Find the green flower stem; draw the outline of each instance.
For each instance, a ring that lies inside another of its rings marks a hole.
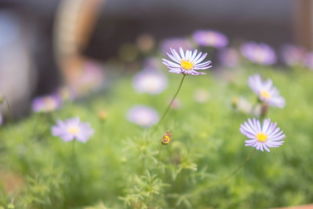
[[[260,118],[263,120],[267,115],[269,108],[268,104],[264,103],[261,104],[261,109]]]
[[[187,74],[183,74],[183,76],[177,89],[174,95],[171,100],[166,109],[162,115],[160,120],[159,123],[160,125],[163,120],[164,120],[168,113],[172,105],[176,98],[182,87],[182,85],[185,79],[186,75]]]

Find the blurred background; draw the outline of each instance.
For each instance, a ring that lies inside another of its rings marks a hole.
[[[73,85],[79,76],[79,71],[86,66],[97,68],[103,68],[103,63],[119,62],[115,59],[121,55],[121,48],[127,44],[134,44],[144,34],[156,42],[166,38],[189,35],[197,29],[212,29],[220,31],[230,37],[232,41],[252,40],[267,43],[277,48],[284,44],[298,44],[310,50],[312,39],[312,21],[311,12],[313,5],[310,0],[268,0],[258,1],[236,0],[198,0],[192,1],[186,0],[65,0],[1,0],[0,5],[0,94],[7,99],[16,111],[15,114],[22,115],[29,110],[31,98],[53,92],[64,82]]]

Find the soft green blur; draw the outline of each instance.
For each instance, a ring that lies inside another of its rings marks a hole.
[[[144,129],[128,122],[125,118],[126,111],[134,105],[141,104],[153,107],[161,114],[178,85],[181,75],[170,75],[169,88],[160,95],[139,94],[133,91],[130,79],[123,79],[107,90],[84,100],[65,105],[63,109],[51,114],[37,114],[16,124],[0,127],[0,174],[13,182],[8,193],[5,186],[8,182],[4,182],[0,194],[0,206],[7,208],[11,204],[17,209],[119,209],[123,208],[140,209],[171,209],[248,208],[265,208],[305,204],[313,202],[313,158],[312,154],[313,144],[313,85],[312,81],[313,73],[299,69],[283,70],[248,66],[237,69],[228,69],[220,73],[210,74],[206,76],[188,76],[178,97],[182,104],[179,109],[171,111],[164,122],[156,128]],[[286,133],[286,143],[281,147],[272,149],[270,153],[255,151],[250,147],[243,146],[245,138],[239,131],[240,124],[251,116],[233,110],[231,103],[233,97],[244,97],[253,102],[257,99],[247,85],[247,77],[257,72],[272,80],[286,100],[285,109],[271,108],[268,116]],[[95,134],[86,144],[78,143],[67,143],[58,138],[51,136],[50,129],[57,119],[65,119],[76,116],[80,117],[82,121],[89,122],[95,130]],[[197,89],[205,89],[209,94],[209,100],[202,105],[194,100],[194,94]],[[173,135],[172,143],[161,146],[161,138],[166,131],[171,131]],[[226,181],[223,179],[241,166],[252,151],[253,157],[244,165],[240,171]],[[101,110],[107,112],[107,118],[103,121],[98,115]]]

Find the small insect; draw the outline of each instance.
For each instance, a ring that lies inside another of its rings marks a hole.
[[[163,135],[161,143],[164,145],[166,145],[170,143],[172,139],[172,134],[169,132],[167,132]]]

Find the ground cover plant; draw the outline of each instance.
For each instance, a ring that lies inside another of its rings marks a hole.
[[[248,59],[233,67],[213,67],[206,71],[206,75],[192,76],[199,74],[194,65],[201,70],[210,66],[210,61],[203,64],[189,62],[175,58],[176,54],[182,58],[181,53],[196,58],[201,51],[168,51],[180,65],[174,65],[169,61],[163,61],[166,65],[161,65],[162,59],[168,59],[165,54],[155,58],[161,67],[156,71],[145,70],[135,75],[131,74],[117,79],[110,87],[73,101],[65,101],[59,109],[59,101],[52,96],[35,102],[34,114],[18,122],[3,124],[0,133],[0,174],[1,178],[0,208],[54,209],[59,208],[111,209],[128,208],[142,209],[191,208],[268,208],[313,203],[312,170],[313,100],[312,72],[302,66],[282,67],[271,67],[273,55],[252,56],[250,51],[262,50],[265,46],[249,43],[242,48]],[[265,122],[266,128],[259,132],[250,125],[248,119],[258,128],[258,121]],[[201,39],[202,30],[195,34],[200,46],[211,42]],[[221,37],[216,47],[224,47],[227,43]],[[263,84],[268,92],[258,91]],[[266,117],[278,125],[270,124]],[[167,73],[167,65],[173,73]],[[256,64],[251,63],[256,59]]]

